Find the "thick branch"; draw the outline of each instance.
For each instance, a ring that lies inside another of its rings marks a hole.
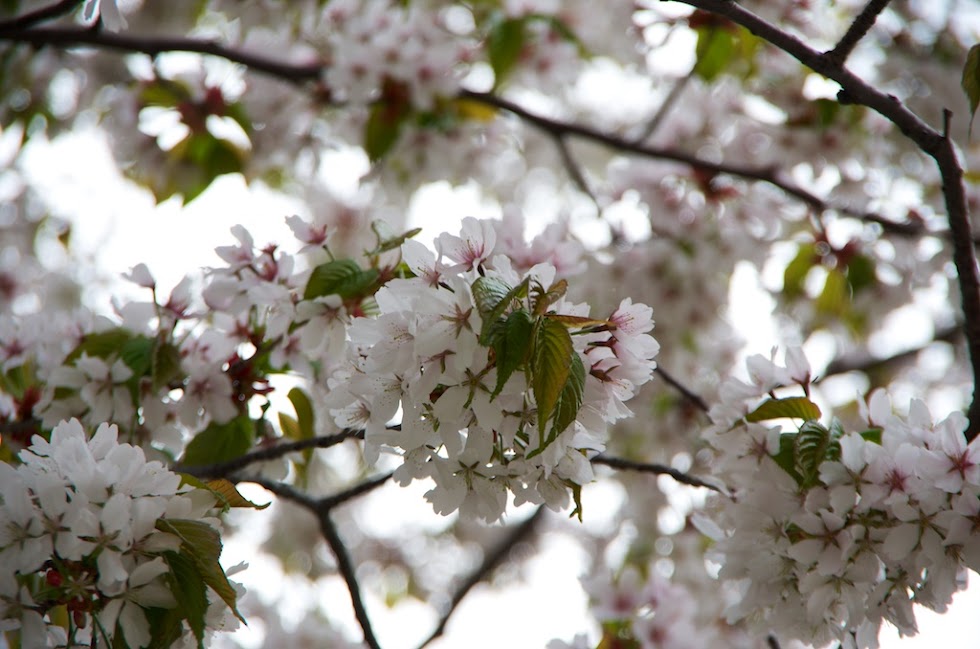
[[[725,493],[718,486],[665,465],[654,463],[643,463],[621,458],[599,455],[591,459],[592,464],[605,465],[616,469],[629,470],[660,475],[668,475],[678,482],[692,486],[706,488],[719,493]]]
[[[490,576],[495,569],[507,558],[515,546],[530,536],[534,531],[544,511],[540,505],[533,515],[512,530],[490,553],[486,554],[480,566],[468,576],[459,586],[454,593],[450,604],[447,609],[442,615],[437,626],[427,639],[420,644],[419,649],[423,649],[435,640],[443,635],[446,626],[450,618],[460,603],[473,587]]]
[[[252,70],[296,83],[315,81],[320,78],[323,68],[321,62],[301,63],[288,63],[228,47],[218,42],[184,37],[139,35],[95,31],[82,28],[36,28],[23,30],[11,29],[0,30],[0,40],[6,40],[30,43],[36,46],[51,45],[66,47],[86,45],[129,52],[138,52],[153,56],[168,52],[192,52],[216,56],[246,66]]]
[[[16,17],[6,21],[0,21],[0,32],[6,32],[26,29],[36,24],[62,16],[70,13],[82,4],[83,0],[62,0],[56,3]]]
[[[228,476],[256,463],[280,458],[291,453],[314,448],[327,448],[341,443],[349,439],[363,439],[364,431],[348,429],[334,435],[324,436],[276,444],[276,445],[258,449],[228,461],[202,466],[190,466],[178,464],[171,467],[172,471],[191,475],[201,478],[210,478],[215,479]]]
[[[834,61],[842,66],[860,40],[868,33],[875,23],[877,17],[889,4],[890,0],[870,0],[848,29],[842,38],[832,50],[826,53],[826,56]]]
[[[974,396],[968,411],[969,427],[965,433],[969,440],[980,434],[980,396],[978,392],[980,377],[980,281],[965,196],[962,168],[949,135],[950,111],[944,111],[944,128],[941,134],[912,113],[896,96],[883,93],[849,71],[833,58],[811,48],[794,36],[782,30],[730,0],[674,0],[728,18],[790,55],[814,71],[837,82],[842,87],[837,99],[842,103],[858,103],[873,109],[892,122],[925,153],[934,159],[942,177],[945,202],[964,318],[964,327],[974,380]]]

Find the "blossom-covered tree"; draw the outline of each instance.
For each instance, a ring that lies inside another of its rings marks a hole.
[[[10,647],[387,646],[378,611],[411,603],[432,623],[410,646],[436,645],[470,591],[553,533],[572,537],[590,559],[581,580],[593,620],[572,619],[551,648],[876,647],[883,623],[915,635],[918,606],[943,612],[980,562],[980,288],[973,230],[980,200],[980,148],[970,132],[980,96],[980,9],[968,0],[647,0],[621,1],[250,0],[161,3],[136,0],[14,0],[0,3],[0,632]],[[27,172],[30,153],[84,129],[98,131],[124,176],[162,203],[191,204],[228,176],[302,201],[302,213],[286,216],[288,240],[263,242],[241,224],[216,245],[216,262],[167,287],[146,263],[131,267],[108,303],[92,291],[97,264],[78,255],[71,235],[87,226],[56,199],[58,182]],[[234,581],[243,567],[221,563],[222,542],[246,536],[284,573],[345,586],[292,612]],[[431,522],[398,535],[375,534],[358,507],[395,500],[405,486],[431,505]],[[458,215],[456,229],[412,208],[433,185],[467,189],[495,218]],[[763,350],[747,348],[733,318],[752,308],[751,328],[773,331]],[[330,178],[359,169],[356,189],[344,194]],[[275,506],[261,505],[246,484],[263,486]],[[748,297],[736,277],[749,277],[763,297]],[[258,628],[247,641],[235,632],[242,621]],[[522,601],[518,616],[544,604]]]

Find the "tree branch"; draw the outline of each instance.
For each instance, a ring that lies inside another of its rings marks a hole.
[[[324,67],[320,61],[305,63],[289,63],[234,49],[215,41],[183,37],[139,35],[115,33],[76,28],[36,28],[23,30],[14,29],[0,30],[0,40],[24,42],[38,46],[51,45],[65,47],[86,45],[129,52],[138,52],[153,56],[168,52],[191,52],[215,56],[246,66],[252,70],[295,83],[315,81],[319,79]]]
[[[531,112],[510,101],[492,94],[464,90],[459,94],[464,98],[511,113],[553,137],[576,136],[604,145],[614,150],[639,156],[676,162],[713,174],[724,174],[769,184],[819,211],[833,210],[865,221],[880,224],[885,231],[908,236],[925,233],[922,224],[910,222],[900,223],[876,214],[841,205],[831,204],[818,196],[795,184],[780,178],[775,167],[752,167],[732,164],[708,162],[694,155],[673,149],[649,146],[578,124],[556,120]]]
[[[392,477],[393,473],[391,472],[367,480],[332,496],[321,498],[317,503],[318,511],[328,511],[356,497],[369,492],[383,485]]]
[[[338,496],[319,500],[311,497],[286,484],[257,477],[249,477],[244,480],[258,484],[272,492],[309,510],[316,516],[321,532],[334,554],[338,569],[347,586],[355,616],[362,630],[364,641],[371,649],[381,649],[374,632],[364,603],[356,573],[356,569],[344,543],[330,515],[331,505],[324,504]],[[383,480],[375,480],[365,484],[373,485],[368,488],[363,488],[357,493],[362,493],[383,483],[387,478]]]
[[[893,123],[926,154],[933,158],[940,172],[950,231],[950,237],[964,316],[963,322],[974,380],[974,395],[968,411],[969,426],[965,434],[970,441],[980,433],[980,312],[980,280],[963,184],[963,172],[949,134],[950,110],[944,110],[942,134],[935,130],[913,113],[894,95],[883,93],[849,71],[832,57],[814,50],[798,39],[730,0],[674,0],[727,18],[780,49],[814,71],[841,84],[838,102],[862,104],[876,111]]]
[[[531,535],[534,531],[544,511],[543,506],[539,506],[532,516],[513,529],[490,553],[486,555],[480,566],[470,574],[456,590],[453,594],[450,605],[442,615],[437,626],[430,635],[420,644],[418,649],[423,649],[435,640],[443,635],[448,621],[459,605],[472,588],[490,576],[495,569],[507,558],[516,545]]]
[[[706,488],[719,493],[726,493],[719,486],[690,475],[668,466],[656,463],[643,463],[616,457],[599,455],[590,459],[593,464],[605,465],[615,469],[635,471],[660,475],[669,475],[678,482],[692,486]]]
[[[49,20],[68,14],[81,5],[84,0],[62,0],[53,4],[5,21],[0,21],[0,33],[26,29],[41,22]]]
[[[710,408],[706,401],[699,395],[688,388],[676,379],[659,365],[653,370],[669,385],[679,392],[682,396],[693,404],[700,410],[705,413],[709,412]]]
[[[937,342],[954,342],[962,335],[963,329],[962,325],[954,325],[936,331],[932,339],[922,346],[910,349],[882,358],[878,358],[868,355],[857,357],[853,354],[837,357],[830,362],[823,373],[821,379],[853,371],[868,372],[883,368],[888,366],[902,363],[912,359],[924,349]]]
[[[890,0],[870,0],[848,29],[834,48],[825,55],[839,65],[843,65],[860,40],[868,33],[875,23],[877,17],[889,4]]]
[[[348,429],[337,434],[281,443],[258,449],[228,461],[208,465],[192,466],[177,464],[171,467],[172,472],[183,473],[200,478],[210,478],[214,479],[228,476],[241,470],[255,463],[277,459],[291,453],[314,448],[327,448],[341,443],[349,439],[363,439],[365,431]]]

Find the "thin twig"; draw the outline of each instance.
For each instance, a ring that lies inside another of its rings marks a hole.
[[[363,601],[359,582],[356,575],[356,569],[344,543],[330,515],[330,507],[323,504],[330,499],[315,499],[289,485],[256,476],[242,479],[258,484],[272,492],[309,510],[316,516],[321,532],[335,557],[338,570],[346,584],[356,618],[361,628],[365,643],[372,649],[381,649],[374,633],[370,619]],[[375,487],[384,482],[371,481]]]
[[[66,15],[81,5],[84,0],[62,0],[53,4],[5,21],[0,21],[0,32],[4,32],[27,29],[39,23]]]
[[[974,381],[974,395],[968,411],[969,426],[965,433],[968,441],[980,434],[980,279],[966,202],[962,168],[949,135],[950,110],[944,110],[942,133],[932,128],[911,111],[895,96],[882,92],[845,68],[835,58],[815,50],[798,39],[730,0],[674,0],[722,16],[744,27],[757,36],[787,53],[812,70],[840,84],[838,102],[860,104],[874,110],[892,122],[925,153],[934,159],[941,176],[949,226],[949,233],[963,311],[963,323]]]
[[[590,187],[579,165],[572,155],[567,144],[565,137],[560,135],[555,135],[553,138],[567,172],[574,183],[591,201],[595,206],[598,214],[601,215],[602,208],[592,189]]]
[[[429,636],[419,645],[418,649],[423,649],[435,640],[443,635],[446,626],[450,618],[460,603],[472,588],[489,577],[492,573],[509,555],[515,546],[531,535],[534,531],[544,511],[543,506],[539,506],[531,516],[513,529],[490,553],[486,554],[480,566],[469,575],[459,586],[455,591],[449,605],[442,615],[437,626]]]
[[[367,480],[332,496],[321,498],[317,503],[318,510],[323,511],[328,511],[356,497],[369,492],[383,485],[392,477],[393,473],[391,472]]]
[[[688,388],[665,370],[659,364],[654,371],[669,385],[679,392],[682,396],[693,404],[700,410],[705,413],[709,412],[710,408],[706,401],[699,395]]]
[[[363,439],[364,431],[348,429],[336,434],[282,443],[258,449],[228,461],[207,465],[190,465],[178,464],[171,467],[171,471],[188,474],[200,478],[221,478],[237,472],[255,463],[277,459],[294,452],[315,448],[328,448],[339,444],[349,439]]]
[[[659,128],[695,74],[695,67],[691,67],[693,68],[684,76],[677,79],[667,96],[658,108],[657,111],[648,123],[640,137],[637,138],[637,142],[644,142],[650,139]],[[710,37],[714,38],[715,32],[712,32]]]
[[[875,23],[877,17],[889,4],[890,0],[870,0],[865,7],[852,23],[835,47],[825,54],[839,65],[843,65],[861,39],[868,33]]]
[[[920,235],[926,231],[920,223],[893,221],[878,214],[830,203],[809,191],[778,176],[778,170],[775,166],[755,167],[706,161],[692,154],[669,148],[650,146],[628,140],[622,137],[593,129],[583,125],[552,119],[532,112],[508,100],[492,94],[464,90],[460,93],[462,97],[508,112],[554,137],[571,135],[602,144],[619,152],[680,163],[713,174],[724,174],[769,184],[819,211],[833,210],[865,221],[878,224],[888,232],[908,236]]]
[[[602,455],[591,458],[593,464],[605,465],[615,469],[628,470],[659,475],[668,475],[678,482],[692,486],[706,488],[719,493],[726,493],[718,486],[665,465],[656,463],[643,463],[630,460]]]
[[[168,52],[191,52],[215,56],[244,65],[253,70],[296,83],[315,81],[319,79],[324,68],[321,62],[299,63],[288,63],[228,47],[216,41],[172,36],[158,36],[126,34],[75,28],[37,28],[22,30],[7,30],[0,32],[0,40],[26,42],[38,46],[48,45],[65,46],[87,45],[129,52],[139,52],[152,56]]]

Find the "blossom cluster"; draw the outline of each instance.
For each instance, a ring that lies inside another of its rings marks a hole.
[[[724,385],[722,402],[711,408],[714,425],[704,435],[716,452],[716,475],[728,484],[731,495],[715,498],[715,521],[701,520],[702,529],[715,539],[714,553],[722,565],[720,577],[738,582],[741,595],[728,611],[729,619],[744,619],[781,637],[799,639],[818,646],[836,640],[848,647],[875,648],[881,622],[888,621],[908,636],[917,632],[913,604],[943,612],[956,591],[965,586],[965,570],[980,568],[977,523],[980,518],[980,450],[965,438],[966,420],[959,412],[935,423],[923,401],[913,400],[907,415],[896,414],[885,391],[875,391],[862,409],[859,430],[847,432],[836,418],[826,426],[819,422],[820,410],[805,396],[772,396],[777,389],[796,384],[809,394],[810,368],[800,350],[788,350],[786,368],[757,355],[749,359],[750,383],[732,380]],[[805,420],[795,432],[764,422],[786,417]]]
[[[653,327],[651,308],[624,300],[607,319],[590,319],[587,305],[569,303],[564,296],[566,284],[549,264],[537,264],[524,273],[515,271],[507,257],[494,254],[496,232],[490,223],[467,218],[459,236],[444,234],[437,240],[437,255],[411,240],[402,244],[402,255],[415,277],[392,280],[376,293],[378,318],[355,318],[350,327],[350,360],[329,380],[331,412],[338,426],[365,429],[365,447],[372,460],[383,447],[399,450],[405,461],[395,474],[400,483],[430,477],[436,485],[427,495],[437,512],[445,514],[458,510],[492,521],[503,515],[509,490],[517,502],[546,503],[555,510],[566,506],[579,487],[593,479],[589,456],[602,449],[607,425],[631,413],[624,403],[652,376],[658,344],[648,333]],[[400,408],[400,425],[390,425]]]
[[[49,440],[35,436],[30,447],[19,453],[20,465],[0,464],[0,630],[18,630],[22,647],[78,646],[82,643],[139,648],[163,637],[162,618],[170,611],[174,642],[184,636],[202,641],[206,627],[235,628],[224,617],[228,583],[205,541],[217,537],[217,520],[210,517],[216,500],[209,490],[181,487],[181,478],[156,461],[147,461],[141,448],[117,442],[117,427],[103,423],[90,438],[77,419],[56,425]],[[216,606],[208,612],[205,584],[212,586],[207,596]]]

